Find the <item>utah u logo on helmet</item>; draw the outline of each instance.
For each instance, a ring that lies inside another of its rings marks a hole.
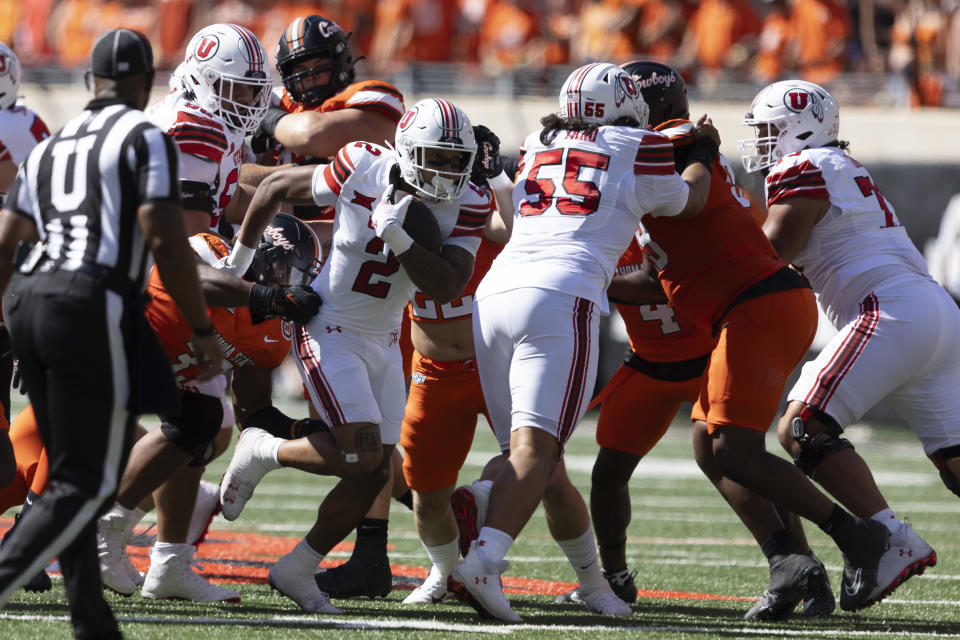
[[[785,94],[784,99],[784,103],[787,108],[797,113],[801,113],[810,106],[812,115],[822,124],[824,117],[824,109],[823,104],[819,97],[814,93],[801,90],[795,90]]]

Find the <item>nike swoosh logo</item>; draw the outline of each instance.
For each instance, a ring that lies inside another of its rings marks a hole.
[[[585,570],[589,568],[595,564],[596,562],[596,560],[595,560],[585,565],[580,567],[581,570]]]
[[[277,343],[281,341],[278,339],[272,339],[267,336],[264,336],[263,339],[265,343]]]
[[[848,596],[855,597],[862,586],[862,569],[858,568],[855,574],[854,581],[853,579],[852,583],[844,586],[845,591]]]

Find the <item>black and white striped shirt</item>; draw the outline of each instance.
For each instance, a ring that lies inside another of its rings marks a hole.
[[[83,265],[101,265],[111,277],[119,277],[141,291],[151,260],[137,220],[137,210],[142,204],[152,201],[179,201],[177,151],[170,139],[140,111],[128,106],[118,99],[97,99],[90,102],[82,113],[67,123],[60,131],[37,146],[25,161],[5,203],[5,208],[31,218],[37,226],[43,246],[42,266],[69,271],[81,269]]]

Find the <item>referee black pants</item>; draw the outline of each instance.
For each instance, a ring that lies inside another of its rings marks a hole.
[[[50,464],[48,487],[18,523],[0,548],[0,606],[52,558],[58,555],[69,602],[75,638],[120,638],[116,620],[103,597],[96,544],[96,519],[110,507],[129,451],[135,418],[129,411],[130,379],[128,368],[128,321],[123,299],[86,273],[57,271],[15,278],[4,300],[4,315]]]

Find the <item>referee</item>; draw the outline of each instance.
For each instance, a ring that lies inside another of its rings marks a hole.
[[[151,46],[142,33],[120,28],[101,35],[92,49],[93,100],[57,134],[37,146],[24,163],[0,214],[0,291],[10,290],[4,298],[4,314],[50,464],[49,487],[21,518],[0,549],[0,606],[53,556],[59,556],[76,638],[120,638],[116,621],[102,594],[95,534],[96,517],[111,504],[128,453],[137,414],[176,410],[177,397],[168,358],[143,316],[145,278],[152,254],[164,283],[194,331],[195,358],[206,365],[207,378],[220,371],[221,357],[199,285],[179,203],[177,153],[172,143],[144,115],[154,73]],[[19,241],[40,241],[10,283],[14,250]]]

